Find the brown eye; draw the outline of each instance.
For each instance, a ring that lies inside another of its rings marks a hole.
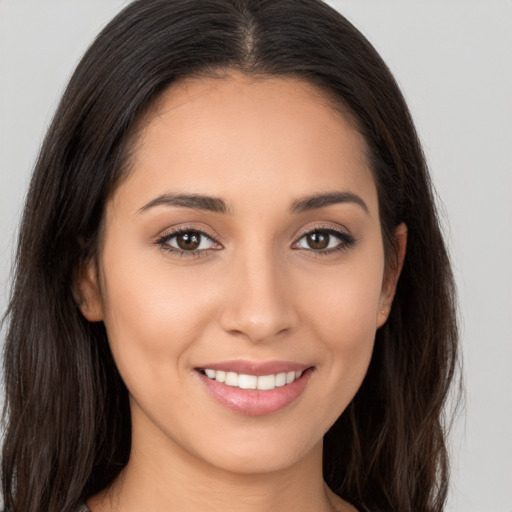
[[[303,235],[295,245],[295,247],[324,254],[326,254],[338,249],[342,249],[350,247],[355,243],[355,239],[349,234],[333,229],[315,229],[310,232]]]
[[[201,240],[201,235],[196,232],[186,232],[180,234],[176,236],[176,240],[177,246],[181,249],[186,251],[195,250],[200,246]]]
[[[306,242],[310,249],[320,250],[328,248],[331,235],[327,233],[319,232],[314,232],[306,235]]]
[[[200,231],[187,229],[189,230],[182,230],[166,235],[159,239],[156,243],[163,248],[167,249],[171,252],[178,253],[182,255],[195,255],[203,251],[206,253],[210,249],[220,249],[221,247],[207,235]]]

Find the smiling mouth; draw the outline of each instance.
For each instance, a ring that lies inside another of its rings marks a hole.
[[[267,391],[272,390],[278,387],[283,387],[292,383],[301,377],[304,371],[291,371],[259,376],[247,374],[241,374],[230,371],[224,371],[205,368],[198,371],[210,379],[229,386],[247,390],[256,390]]]
[[[194,368],[197,374],[208,393],[214,400],[235,413],[253,416],[261,416],[278,412],[295,402],[307,387],[315,367],[291,362],[271,362],[260,364],[241,361],[229,361],[224,363],[217,363]]]

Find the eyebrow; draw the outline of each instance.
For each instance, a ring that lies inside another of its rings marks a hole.
[[[369,210],[366,204],[360,196],[350,192],[331,192],[329,193],[324,193],[316,194],[299,199],[292,204],[291,211],[294,213],[301,213],[307,211],[321,208],[335,204],[346,203],[352,203],[358,205],[368,214]]]
[[[147,210],[157,206],[175,206],[203,210],[218,213],[228,213],[229,209],[225,201],[219,198],[197,194],[174,194],[163,194],[152,200],[139,209],[139,213],[145,212]]]
[[[231,209],[225,201],[216,197],[199,194],[189,194],[167,193],[159,196],[146,204],[137,211],[141,213],[158,206],[175,206],[226,214],[231,213]],[[368,207],[361,197],[351,192],[331,192],[315,194],[301,198],[293,202],[290,209],[291,213],[300,213],[329,206],[334,204],[347,203],[352,203],[358,205],[367,213],[369,213]]]

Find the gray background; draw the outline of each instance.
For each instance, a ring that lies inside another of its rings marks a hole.
[[[452,435],[453,481],[448,510],[452,512],[512,512],[512,331],[510,319],[512,310],[512,0],[331,0],[331,4],[348,17],[374,44],[394,73],[404,92],[416,121],[437,189],[459,288],[467,403]],[[29,176],[42,138],[64,86],[79,58],[99,30],[126,2],[118,0],[0,0],[0,312],[5,310],[15,233]]]

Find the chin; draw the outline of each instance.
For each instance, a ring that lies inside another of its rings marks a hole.
[[[231,435],[228,440],[213,436],[210,439],[217,439],[215,445],[202,446],[195,444],[194,455],[210,465],[231,473],[240,474],[260,474],[286,470],[298,464],[303,460],[318,456],[321,460],[323,436],[319,433],[313,436],[304,437],[305,430],[296,433],[279,431],[278,432],[260,431],[248,428],[246,432],[243,432],[239,435]]]
[[[287,470],[298,464],[305,454],[292,450],[285,452],[281,450],[264,450],[263,454],[260,446],[260,449],[253,452],[247,450],[242,452],[236,450],[228,456],[216,458],[212,465],[220,469],[233,474],[246,475],[265,474]]]

